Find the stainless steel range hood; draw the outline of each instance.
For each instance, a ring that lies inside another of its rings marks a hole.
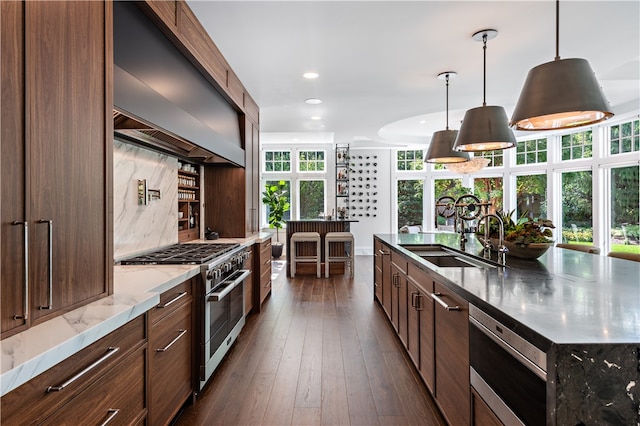
[[[114,134],[120,139],[204,163],[223,163],[244,167],[245,161],[239,113],[222,95],[186,58],[138,8],[134,2],[114,2]]]

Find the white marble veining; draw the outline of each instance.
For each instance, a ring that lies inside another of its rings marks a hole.
[[[96,341],[152,308],[159,303],[159,294],[192,277],[199,273],[199,265],[184,265],[166,266],[114,266],[114,294],[74,310],[5,339],[0,342],[1,357],[0,374],[1,396],[7,393]]]
[[[178,243],[178,194],[177,159],[173,157],[115,140],[113,156],[114,166],[113,200],[114,208],[114,256],[116,260],[160,247]],[[138,205],[138,179],[146,179],[148,189],[160,189],[161,199],[150,201],[148,205]]]

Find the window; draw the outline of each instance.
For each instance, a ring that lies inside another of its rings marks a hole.
[[[542,163],[547,162],[547,138],[537,139],[518,142],[516,148],[516,164],[519,165]]]
[[[592,130],[587,131],[563,135],[561,145],[562,161],[588,158],[592,158]]]
[[[404,171],[423,170],[424,166],[423,157],[423,150],[399,150],[397,153],[397,171]]]
[[[291,155],[289,151],[265,151],[265,172],[291,172]]]
[[[534,175],[517,176],[516,181],[517,219],[525,215],[531,218],[547,218],[547,174],[538,174]]]
[[[269,180],[265,181],[265,185],[274,186],[278,186],[280,182],[284,182],[283,190],[286,191],[285,196],[288,202],[291,206],[291,186],[289,180]],[[291,211],[290,209],[284,213],[283,218],[286,221],[291,219]],[[265,206],[266,210],[266,215],[264,216],[268,219],[270,212],[269,206]],[[264,191],[264,186],[263,189]]]
[[[488,201],[492,204],[488,211],[490,213],[494,213],[498,210],[503,208],[503,181],[502,177],[488,177],[484,178],[474,178],[474,195],[482,201]]]
[[[299,215],[300,219],[316,219],[323,213],[325,213],[325,184],[324,180],[299,180],[299,187],[298,195],[299,203]]]
[[[499,167],[504,165],[504,154],[503,150],[494,150],[492,151],[487,151],[475,153],[474,155],[477,156],[489,159],[491,161],[487,167]]]
[[[640,253],[639,237],[640,215],[639,209],[640,201],[640,167],[636,166],[630,166],[611,169],[611,228],[610,232],[611,238],[611,251],[623,252]]]
[[[423,215],[423,207],[424,181],[421,179],[417,180],[398,180],[397,185],[398,222],[398,228],[407,225],[422,225]]]
[[[626,153],[636,151],[640,151],[640,120],[634,120],[636,121],[623,123],[619,125],[613,125],[610,129],[610,153],[615,154]]]
[[[592,202],[592,171],[576,171],[562,173],[562,241],[573,243],[593,243]]]
[[[298,172],[325,172],[325,151],[300,151],[298,155]]]

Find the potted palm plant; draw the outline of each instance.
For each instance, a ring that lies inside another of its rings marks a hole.
[[[279,241],[279,231],[283,226],[284,221],[283,218],[285,212],[289,211],[290,205],[286,196],[287,193],[285,181],[280,181],[275,185],[268,183],[265,184],[265,190],[262,194],[263,196],[262,201],[268,208],[268,221],[270,228],[276,228],[276,242],[272,242],[272,257],[277,259],[282,255],[283,247],[283,243]]]

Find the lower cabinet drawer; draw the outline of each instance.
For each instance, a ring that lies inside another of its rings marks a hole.
[[[124,359],[100,379],[86,389],[41,423],[43,425],[67,425],[71,426],[84,425],[132,425],[137,423],[146,415],[145,400],[145,348],[141,347]]]
[[[1,402],[2,424],[15,425],[38,424],[50,414],[77,396],[104,374],[109,373],[114,366],[136,347],[146,343],[146,334],[145,315],[141,315],[99,340],[17,388],[2,397]],[[59,388],[64,384],[64,388],[56,391],[51,391],[50,386]]]
[[[150,373],[150,387],[149,424],[155,426],[167,425],[192,393],[192,337],[191,304],[186,304],[153,325],[149,335]]]

